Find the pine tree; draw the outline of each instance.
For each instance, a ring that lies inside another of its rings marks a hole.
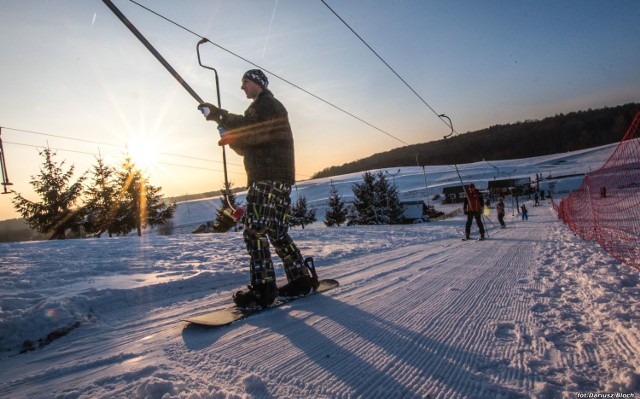
[[[152,227],[165,225],[167,223],[173,218],[177,206],[176,203],[169,204],[165,203],[163,196],[160,194],[162,187],[150,185],[147,178],[145,181],[146,207],[146,224]]]
[[[385,216],[380,218],[385,221],[383,224],[399,224],[403,222],[404,217],[402,205],[400,203],[398,191],[397,187],[394,183],[390,184],[382,170],[377,173],[377,179],[375,185],[376,201],[377,209],[380,209],[380,213]]]
[[[299,196],[291,211],[290,222],[290,226],[301,226],[303,230],[306,225],[310,224],[316,221],[316,210],[308,210],[307,202],[305,196]]]
[[[402,223],[403,219],[403,211],[395,184],[389,184],[382,170],[374,175],[367,171],[363,176],[363,183],[353,185],[354,201],[352,209],[348,209],[348,224],[378,225],[385,224],[395,224]]]
[[[327,227],[338,226],[345,223],[347,219],[347,209],[344,202],[339,195],[337,189],[332,182],[330,190],[329,203],[329,208],[326,213],[324,222]]]
[[[352,187],[354,195],[353,212],[350,212],[349,224],[368,225],[378,224],[378,220],[375,199],[375,178],[373,174],[368,171],[363,175],[363,183],[354,183]]]
[[[135,166],[131,158],[127,156],[121,166],[121,169],[116,171],[115,178],[119,192],[113,220],[109,228],[110,237],[113,233],[118,236],[123,236],[128,234],[139,225],[142,226],[140,211],[142,179],[142,174]]]
[[[92,173],[93,176],[91,185],[85,189],[86,202],[85,209],[85,219],[83,224],[86,232],[99,237],[105,232],[109,232],[110,237],[112,234],[110,228],[117,210],[118,198],[118,191],[115,186],[114,177],[115,171],[113,167],[105,164],[102,158],[97,158],[97,163],[94,167]]]
[[[231,188],[233,184],[229,182],[230,183],[225,183],[225,187],[221,191],[220,206],[216,211],[216,217],[214,225],[214,232],[226,232],[237,225],[236,223],[231,217],[225,213],[225,210],[237,209],[236,196],[232,191]]]
[[[83,208],[74,208],[75,203],[81,197],[85,176],[81,176],[75,183],[69,184],[75,170],[73,165],[65,172],[63,171],[64,161],[58,163],[53,160],[55,154],[51,149],[47,148],[38,153],[45,158],[38,177],[32,177],[30,183],[43,202],[33,202],[16,193],[13,202],[15,208],[27,222],[30,227],[39,232],[50,235],[50,238],[66,238],[66,231],[70,230],[77,233],[81,230]]]
[[[164,223],[172,218],[176,208],[175,204],[167,205],[162,202],[162,197],[159,193],[162,188],[153,186],[148,182],[148,178],[136,167],[131,158],[127,156],[120,170],[116,172],[116,181],[120,192],[114,218],[110,228],[110,234],[127,235],[130,231],[135,229],[138,236],[142,236],[142,229],[150,225],[154,226]]]

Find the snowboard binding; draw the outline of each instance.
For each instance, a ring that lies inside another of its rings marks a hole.
[[[317,289],[319,285],[319,281],[317,273],[316,273],[314,261],[312,257],[308,257],[304,259],[304,265],[309,271],[311,275],[311,277],[312,287],[314,291],[317,290]]]

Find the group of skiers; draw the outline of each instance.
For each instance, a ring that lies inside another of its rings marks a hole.
[[[475,220],[479,230],[480,236],[479,240],[485,240],[485,229],[482,218],[484,207],[484,200],[482,195],[472,182],[470,183],[466,190],[466,196],[464,200],[463,209],[467,219],[465,226],[465,240],[470,238],[470,233],[473,220]],[[505,214],[505,207],[503,195],[500,195],[496,204],[496,210],[497,218],[501,228],[507,228],[504,220]],[[528,220],[528,210],[525,204],[520,205],[520,213],[523,221]],[[539,206],[539,197],[537,193],[535,195],[535,206]]]

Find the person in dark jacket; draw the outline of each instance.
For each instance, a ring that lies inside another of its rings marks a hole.
[[[228,145],[243,158],[247,179],[246,209],[243,236],[250,258],[250,284],[247,290],[238,291],[234,296],[234,301],[240,307],[257,306],[267,307],[278,295],[295,296],[309,293],[317,284],[317,276],[312,275],[299,250],[288,233],[291,199],[291,187],[295,180],[294,142],[287,110],[268,88],[268,78],[260,69],[252,69],[243,74],[241,88],[252,102],[242,115],[233,114],[205,102],[198,107],[207,119],[218,123],[221,137],[219,145]],[[269,247],[270,242],[283,262],[288,283],[279,289],[276,284],[276,277]]]
[[[504,201],[502,196],[500,196],[496,205],[497,217],[499,222],[501,226],[501,228],[505,228],[506,226],[505,221],[504,223],[505,211],[505,206]]]
[[[484,203],[483,196],[473,183],[470,183],[466,192],[466,197],[464,201],[463,208],[464,212],[467,216],[467,220],[465,226],[465,238],[470,239],[470,231],[473,220],[475,220],[480,232],[480,240],[484,240],[485,234],[484,226],[482,222],[482,214],[484,207]]]

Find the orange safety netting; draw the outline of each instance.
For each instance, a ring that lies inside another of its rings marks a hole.
[[[586,176],[580,187],[558,203],[553,202],[553,206],[559,217],[566,225],[584,240],[595,240],[613,258],[640,270],[640,113],[639,111],[622,140],[602,167]]]

